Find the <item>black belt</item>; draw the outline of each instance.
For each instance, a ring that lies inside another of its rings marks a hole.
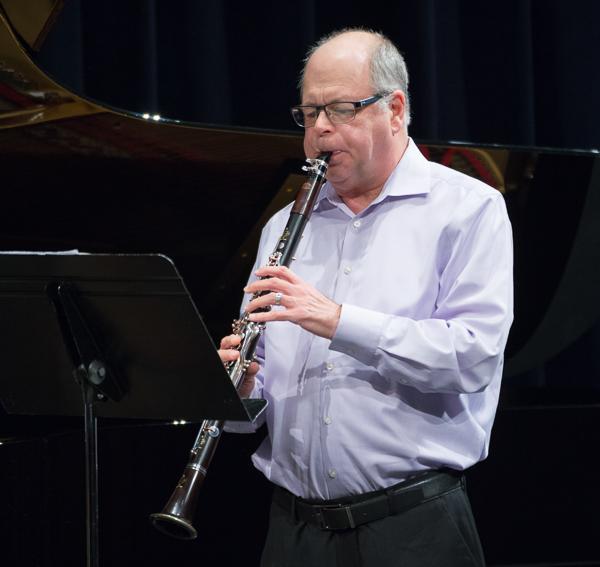
[[[276,486],[273,495],[274,500],[292,515],[295,519],[316,525],[324,530],[339,530],[350,529],[389,516],[397,514],[434,499],[454,490],[464,487],[464,477],[458,472],[435,471],[422,474],[384,490],[336,501],[309,502],[295,496],[286,490]]]

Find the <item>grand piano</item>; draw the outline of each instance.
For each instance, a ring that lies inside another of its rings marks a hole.
[[[0,0],[0,249],[38,251],[72,250],[108,253],[162,253],[176,264],[206,325],[215,339],[226,333],[236,312],[263,223],[273,212],[291,200],[301,183],[302,143],[299,134],[187,123],[155,115],[125,111],[88,99],[50,78],[35,61],[49,27],[60,14],[60,2],[39,2],[36,11],[23,10],[23,2]],[[490,565],[590,561],[599,559],[595,532],[600,496],[584,487],[596,485],[590,455],[600,443],[600,370],[598,366],[600,259],[600,160],[597,152],[450,143],[418,143],[428,157],[484,180],[504,194],[515,233],[515,321],[509,340],[503,390],[489,459],[469,472],[469,490]],[[160,510],[179,476],[198,425],[114,420],[100,423],[100,489],[101,565],[257,565],[266,524],[269,489],[248,460],[264,434],[226,437],[211,468],[195,520],[200,536],[190,544],[168,539],[151,528],[147,515]],[[27,566],[82,565],[85,555],[84,466],[81,418],[9,414],[0,406],[0,560],[3,565]],[[10,333],[11,321],[2,320],[2,333]]]

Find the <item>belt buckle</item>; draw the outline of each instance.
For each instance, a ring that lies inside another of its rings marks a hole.
[[[350,505],[335,504],[330,505],[321,506],[319,511],[318,518],[321,529],[326,530],[347,529],[349,528],[354,529],[356,526]],[[346,525],[334,525],[340,523],[333,521],[337,518],[347,520]]]

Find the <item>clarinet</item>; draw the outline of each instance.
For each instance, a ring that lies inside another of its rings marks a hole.
[[[218,444],[225,424],[224,420],[204,420],[190,453],[188,462],[169,500],[161,512],[152,514],[150,519],[155,528],[168,535],[180,539],[196,539],[197,531],[192,524],[199,492]],[[306,172],[308,177],[299,190],[283,233],[268,260],[268,266],[289,266],[294,258],[294,254],[313,209],[320,190],[325,181],[330,153],[323,153],[315,159],[308,159],[302,169]],[[240,387],[249,366],[254,359],[258,342],[266,324],[249,321],[249,312],[245,312],[232,323],[233,333],[239,335],[241,340],[237,348],[240,354],[238,359],[226,364],[226,369],[236,389]],[[256,292],[251,299],[254,299],[268,292]],[[263,310],[270,310],[269,306]]]

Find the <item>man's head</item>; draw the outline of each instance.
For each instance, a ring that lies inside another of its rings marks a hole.
[[[325,37],[309,50],[300,81],[302,105],[322,106],[341,101],[358,102],[380,94],[381,99],[355,111],[344,117],[319,109],[314,125],[306,127],[304,145],[307,156],[313,157],[323,151],[332,151],[328,177],[342,198],[371,192],[376,194],[400,159],[408,141],[407,127],[409,120],[407,87],[408,77],[404,60],[392,43],[382,35],[374,32],[353,29],[336,32]]]
[[[350,33],[365,34],[371,36],[375,41],[374,49],[371,55],[369,72],[371,85],[374,92],[392,92],[399,89],[405,94],[406,104],[406,126],[410,125],[410,106],[408,90],[409,78],[406,63],[403,57],[391,40],[381,33],[370,30],[358,28],[345,28],[326,35],[321,38],[308,49],[298,83],[299,92],[302,98],[307,63],[311,57],[321,46],[339,36]]]

